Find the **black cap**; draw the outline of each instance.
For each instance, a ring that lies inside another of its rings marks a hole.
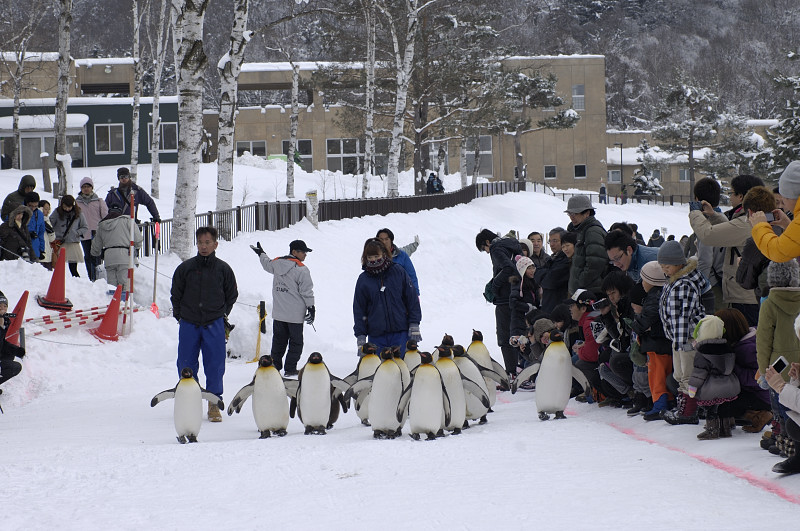
[[[312,252],[312,249],[308,248],[305,242],[301,240],[295,240],[290,243],[290,252],[296,250],[304,252]]]

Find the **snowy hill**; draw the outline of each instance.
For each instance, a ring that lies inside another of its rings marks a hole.
[[[249,406],[218,424],[203,423],[198,444],[180,445],[175,441],[171,402],[150,409],[150,398],[176,383],[177,324],[169,315],[169,280],[179,261],[175,256],[161,256],[156,297],[162,319],[147,311],[153,295],[153,258],[143,259],[136,273],[136,303],[146,308],[135,314],[133,333],[117,342],[101,343],[83,329],[34,336],[35,327],[29,327],[23,373],[3,385],[0,439],[4,450],[5,529],[221,529],[291,528],[482,529],[506,525],[552,529],[560,526],[671,529],[689,524],[709,529],[757,529],[768,519],[798,513],[800,477],[779,478],[769,470],[778,459],[757,447],[760,436],[735,430],[732,440],[697,441],[701,426],[674,426],[627,417],[623,411],[570,402],[566,421],[539,422],[531,393],[501,394],[488,423],[433,442],[416,442],[407,437],[378,442],[350,411],[324,436],[304,436],[299,420],[291,420],[287,437],[259,440]],[[493,341],[494,308],[483,301],[482,290],[492,271],[489,256],[476,250],[474,236],[483,227],[504,233],[513,228],[525,234],[568,224],[563,201],[531,191],[481,199],[451,209],[322,223],[317,230],[307,220],[282,231],[241,234],[233,242],[221,242],[216,254],[233,266],[241,293],[230,319],[236,326],[228,347],[243,358],[228,361],[224,383],[226,404],[253,376],[258,327],[257,302],[265,299],[271,314],[271,279],[248,246],[259,240],[270,257],[287,254],[289,241],[302,238],[313,250],[305,261],[314,279],[317,311],[316,332],[306,325],[303,364],[309,353],[319,351],[333,374],[345,377],[357,362],[352,317],[352,298],[363,241],[384,226],[392,229],[400,246],[420,235],[421,245],[413,257],[421,289],[423,348],[430,349],[448,332],[460,344],[468,344],[473,329],[483,330],[495,359],[502,359]],[[638,223],[643,235],[663,226],[679,237],[690,232],[685,207],[598,205],[598,218],[607,226],[620,219]],[[48,314],[32,298],[46,292],[52,275],[42,268],[19,262],[0,262],[0,288],[8,297],[12,308],[24,290],[32,292],[25,318]],[[282,196],[281,169],[236,165],[237,203],[247,188],[246,203]],[[105,284],[66,277],[66,295],[78,309],[109,304]],[[215,166],[202,166],[198,211],[214,209]],[[75,169],[75,182],[91,174],[101,198],[115,181],[115,168]],[[14,190],[23,172],[0,171],[0,194]],[[297,195],[321,186],[319,174],[298,176]],[[172,192],[175,166],[164,165],[161,190],[166,199]],[[163,218],[171,217],[171,199],[157,201]],[[139,184],[149,190],[149,166],[140,168]],[[261,353],[269,353],[270,333],[261,337]],[[444,186],[455,190],[459,177],[449,175]],[[408,175],[401,187],[412,188]]]

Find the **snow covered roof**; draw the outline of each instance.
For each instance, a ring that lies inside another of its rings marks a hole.
[[[605,55],[581,54],[568,54],[564,55],[549,55],[527,56],[512,56],[503,59],[512,60],[541,60],[564,59],[604,59]]]
[[[58,52],[26,52],[24,59],[26,61],[45,61],[54,62],[58,60],[59,56]],[[16,53],[12,52],[2,52],[2,56],[3,60],[12,63],[16,61]]]
[[[746,121],[747,126],[752,127],[770,127],[778,124],[781,121],[778,119],[752,119]]]
[[[265,62],[261,63],[242,63],[241,72],[259,72],[282,71],[292,71],[291,63],[287,62]],[[323,61],[317,62],[305,61],[295,62],[301,71],[315,71],[322,67],[334,66],[345,67],[353,69],[359,69],[363,68],[363,63],[359,62],[329,62]]]
[[[53,130],[55,125],[55,114],[46,114],[44,115],[23,115],[19,117],[19,126],[20,130],[29,131],[42,131]],[[84,127],[89,119],[88,115],[80,113],[67,114],[66,129],[76,129]],[[8,116],[6,117],[0,117],[0,131],[13,131],[13,117]]]
[[[95,65],[101,66],[117,64],[133,64],[135,60],[131,57],[113,57],[109,58],[91,58],[75,59],[74,61],[76,66],[90,68]]]
[[[69,105],[126,105],[131,106],[133,103],[133,97],[71,97],[68,101]],[[56,98],[40,98],[36,99],[25,99],[20,101],[27,107],[46,106],[55,106],[56,102]],[[161,104],[178,102],[178,96],[161,96],[160,99]],[[14,103],[13,99],[9,98],[0,98],[0,107],[13,107]],[[152,104],[154,98],[150,97],[143,97],[139,99],[141,104]]]

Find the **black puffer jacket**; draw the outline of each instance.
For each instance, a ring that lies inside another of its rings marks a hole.
[[[665,335],[662,322],[659,313],[660,298],[662,293],[663,288],[659,286],[654,286],[647,293],[643,301],[641,314],[635,317],[632,324],[632,331],[637,334],[640,345],[640,352],[644,353],[651,352],[659,354],[672,354],[672,348],[671,342]]]
[[[509,280],[513,276],[518,274],[514,260],[514,257],[522,253],[519,241],[514,238],[498,238],[493,239],[490,245],[490,254],[493,270],[492,288],[494,293],[493,305],[509,305],[510,284]]]
[[[539,287],[535,280],[527,277],[522,279],[518,275],[510,277],[510,288],[509,303],[511,311],[511,336],[525,335],[527,327],[525,316],[528,312],[539,307],[538,292]],[[522,280],[522,288],[519,287]]]
[[[179,320],[183,319],[193,324],[204,325],[214,321],[219,318],[229,314],[238,297],[238,292],[235,276],[230,266],[212,253],[206,257],[198,255],[184,262],[177,267],[174,273],[171,291],[171,299],[174,317]]]
[[[601,223],[594,216],[590,216],[577,226],[570,223],[567,231],[576,232],[578,236],[574,255],[572,259],[568,291],[570,295],[578,289],[586,289],[597,294],[602,293],[601,286],[609,261],[608,254],[605,248],[604,240],[607,233]]]
[[[32,215],[32,211],[24,205],[20,205],[10,212],[9,220],[0,225],[0,240],[2,247],[0,254],[0,260],[14,260],[21,258],[31,262],[35,258],[32,248],[30,233],[28,229],[28,223]],[[15,222],[16,216],[22,212],[22,219],[20,227]]]
[[[757,297],[766,297],[769,292],[769,287],[766,281],[766,271],[770,261],[760,251],[751,237],[746,242],[743,248],[739,265],[736,272],[736,282],[745,289],[753,289]]]
[[[547,313],[551,312],[557,305],[561,303],[567,298],[567,294],[570,275],[571,261],[562,251],[554,254],[548,262],[543,266],[537,269],[534,277],[537,282],[542,288],[542,294],[541,309]]]

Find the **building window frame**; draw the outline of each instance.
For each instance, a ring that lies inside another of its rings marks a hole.
[[[573,109],[577,111],[586,111],[585,102],[585,84],[576,84],[572,86],[572,99]]]
[[[478,176],[485,177],[493,177],[493,139],[491,135],[480,135],[478,139],[479,143],[479,148],[480,162],[478,170]],[[474,145],[474,138],[467,138],[465,146],[465,155],[467,171],[471,176],[474,165],[474,158],[475,154]]]
[[[346,175],[347,174],[358,175],[363,165],[363,155],[359,139],[355,138],[326,138],[326,168],[330,171],[339,171]]]
[[[543,172],[544,179],[548,180],[552,180],[557,179],[557,165],[544,165]]]
[[[617,184],[621,183],[621,170],[617,169],[611,169],[607,171],[607,182],[610,183],[617,183]]]
[[[178,147],[178,126],[177,122],[163,122],[160,124],[159,153],[177,153]],[[152,122],[148,124],[148,149],[151,154],[152,152],[152,139],[153,125]],[[170,141],[170,147],[165,146],[165,140]],[[169,135],[166,135],[167,131],[171,131]]]
[[[103,155],[120,154],[126,154],[125,123],[106,123],[104,124],[94,124],[94,150],[95,154]],[[107,141],[107,149],[100,149],[104,146],[98,145],[101,139]],[[107,130],[103,134],[101,130]],[[118,132],[113,132],[118,129]]]
[[[678,170],[679,183],[680,182],[688,182],[690,181],[689,176],[689,170],[687,169],[683,169],[683,168]]]
[[[301,160],[300,165],[302,169],[308,173],[313,172],[313,143],[311,139],[297,139],[296,142],[295,152],[298,153]],[[282,141],[282,153],[288,157],[289,147],[291,141],[287,139]]]
[[[251,155],[261,157],[265,159],[267,158],[267,142],[264,140],[236,140],[236,157],[241,157],[245,151],[249,152]],[[262,150],[264,154],[261,154]]]
[[[575,164],[574,167],[574,178],[579,180],[586,179],[587,175],[587,168],[585,164]]]

